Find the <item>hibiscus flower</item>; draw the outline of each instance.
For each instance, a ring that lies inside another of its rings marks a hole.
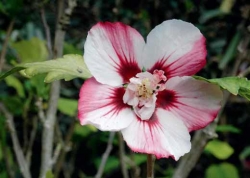
[[[143,38],[135,29],[120,22],[113,23],[107,22],[101,22],[92,27],[88,34],[85,45],[84,58],[87,66],[93,77],[85,81],[80,91],[80,96],[78,108],[79,112],[78,117],[82,125],[91,124],[103,131],[121,131],[123,137],[127,144],[133,151],[148,154],[153,154],[158,158],[171,157],[177,160],[181,156],[190,151],[191,145],[189,132],[195,130],[200,129],[206,126],[215,119],[220,108],[220,104],[222,97],[222,93],[218,86],[202,81],[195,80],[191,76],[203,68],[206,63],[206,54],[205,39],[198,29],[191,24],[180,20],[167,20],[153,29],[149,34],[145,42]]]

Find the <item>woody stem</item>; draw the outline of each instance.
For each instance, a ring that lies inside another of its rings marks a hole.
[[[147,157],[147,178],[154,178],[154,168],[155,156],[151,154],[148,154]]]

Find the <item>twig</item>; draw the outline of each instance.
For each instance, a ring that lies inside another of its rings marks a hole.
[[[210,139],[210,137],[208,137],[208,134],[201,130],[196,132],[192,141],[192,148],[190,152],[183,157],[182,158],[172,178],[186,178],[189,174],[193,168],[196,164],[204,148],[207,143],[208,139]],[[215,127],[215,123],[213,127],[210,127],[211,129]],[[204,139],[201,139],[202,138]]]
[[[106,164],[108,158],[111,151],[113,147],[113,141],[115,134],[115,132],[110,132],[108,141],[106,149],[103,155],[102,154],[102,159],[98,170],[96,176],[95,174],[95,178],[101,178]]]
[[[22,146],[23,144],[23,149],[24,155],[26,155],[28,150],[29,142],[28,134],[29,130],[29,119],[30,121],[28,114],[30,103],[32,99],[32,94],[29,93],[23,108],[22,116],[23,120],[23,141]],[[29,165],[28,161],[27,164]]]
[[[39,119],[35,118],[33,120],[33,126],[30,137],[27,150],[26,156],[26,160],[29,168],[30,168],[30,163],[32,162],[30,162],[32,154],[32,150],[33,144],[35,140],[35,138],[37,131],[38,120]]]
[[[52,169],[52,156],[53,148],[54,132],[54,128],[56,119],[57,105],[58,97],[59,99],[60,84],[59,82],[55,82],[51,84],[49,106],[47,113],[47,117],[45,121],[43,126],[42,141],[42,160],[40,174],[40,178],[44,178],[46,174],[47,171]]]
[[[50,93],[50,97],[48,105],[49,106],[46,115],[46,120],[44,123],[44,127],[42,137],[42,159],[40,173],[39,177],[44,178],[46,174],[47,171],[52,169],[53,161],[53,152],[54,132],[54,128],[56,119],[57,105],[60,93],[60,83],[61,82],[57,81],[51,84]],[[64,10],[64,2],[63,0],[59,0],[58,3],[58,17],[57,26],[56,24],[57,28],[55,35],[54,48],[53,53],[53,57],[56,58],[62,56],[63,52],[63,45],[65,34],[64,25],[68,25],[69,23],[69,18],[73,10],[76,5],[76,0],[68,0],[68,8]],[[63,19],[63,21],[60,20]]]
[[[55,166],[55,170],[54,177],[56,178],[58,177],[62,167],[62,165],[65,159],[66,154],[69,149],[68,149],[70,146],[70,142],[72,135],[73,135],[76,122],[74,120],[71,125],[66,136],[64,144],[64,148],[62,150],[60,154],[57,162]]]
[[[22,147],[24,154],[26,154],[28,146],[28,118],[27,117],[23,117],[23,149]]]
[[[56,122],[55,129],[55,142],[58,142],[62,145],[64,145],[64,142],[62,132],[61,133],[59,122]]]
[[[250,42],[250,37],[248,33],[247,32],[245,39],[244,37],[244,41],[243,39],[238,47],[238,51],[241,52],[242,56],[242,58],[246,58],[248,57],[249,59],[250,55],[250,54],[247,49],[248,45]],[[237,76],[242,77],[243,77],[247,76],[250,72],[250,67],[249,67],[243,71]]]
[[[133,159],[133,155],[131,155],[131,158],[127,156],[124,157],[125,162],[129,165],[130,165],[133,170],[133,172],[134,172],[132,177],[135,178],[139,178],[140,177],[140,173],[141,171],[139,166],[137,166]],[[133,152],[132,154],[134,154]]]
[[[119,148],[119,156],[121,168],[123,176],[123,178],[129,178],[128,173],[128,172],[125,161],[125,151],[123,138],[120,132],[118,132]]]
[[[2,49],[0,56],[0,73],[3,67],[5,62],[5,58],[8,44],[9,38],[13,29],[14,24],[15,20],[13,19],[12,19],[9,25],[6,33],[6,37],[3,44]]]
[[[52,56],[52,43],[51,45],[52,41],[51,40],[50,29],[47,22],[44,9],[43,6],[40,11],[41,15],[42,22],[45,30],[46,39],[48,52],[49,52],[49,57],[51,60]]]
[[[48,171],[52,169],[52,160],[54,136],[54,128],[56,119],[57,105],[60,93],[60,83],[61,82],[57,81],[51,84],[49,101],[48,105],[48,109],[46,114],[46,118],[43,124],[42,141],[42,142],[41,165],[39,178],[44,178],[47,172]],[[62,35],[61,39],[59,38],[54,40],[64,40],[64,37],[65,31]],[[54,46],[60,51],[62,51],[62,46]],[[60,6],[62,7],[58,9],[59,12],[63,11],[63,6]],[[63,0],[59,0],[58,2],[59,4],[63,4]],[[62,30],[58,28],[55,33],[60,33],[58,32]],[[55,56],[54,57],[61,55],[58,53],[53,55]],[[57,24],[57,27],[59,27],[59,24]],[[49,35],[48,33],[45,35]],[[57,17],[60,18],[60,17],[61,16]],[[50,50],[52,50],[51,47]]]
[[[147,178],[154,178],[154,168],[155,156],[151,154],[148,154],[147,157]]]
[[[61,151],[63,148],[62,149],[63,145],[59,142],[56,147],[54,151],[52,161],[52,165],[54,165],[58,159],[59,156]]]
[[[70,146],[72,147],[71,150],[71,152],[72,150],[71,155],[67,164],[68,169],[70,169],[68,171],[71,176],[74,171],[75,165],[75,161],[77,153],[78,148],[76,144],[74,145]]]
[[[11,168],[11,163],[9,158],[9,154],[6,143],[6,135],[2,133],[0,135],[0,140],[1,144],[0,145],[2,153],[5,163],[6,171],[9,178],[13,178],[15,177],[14,172]],[[5,133],[5,130],[4,131]]]
[[[42,98],[38,98],[35,104],[37,106],[38,110],[38,116],[42,124],[43,123],[44,123],[46,119],[45,114],[43,109],[43,105]]]
[[[248,75],[249,73],[250,75],[250,68],[249,66],[246,70],[242,71],[239,75],[239,77],[244,77]]]
[[[63,45],[65,33],[65,29],[69,24],[70,17],[72,13],[74,8],[76,5],[76,0],[68,0],[68,7],[69,8],[65,9],[64,14],[62,10],[63,8],[63,0],[59,0],[58,5],[59,12],[58,10],[57,30],[55,36],[54,46],[53,51],[54,57],[58,57],[62,56],[63,52]]]
[[[6,122],[7,122],[10,132],[12,141],[13,142],[14,150],[17,159],[18,165],[19,163],[20,170],[24,178],[31,178],[31,176],[27,163],[25,159],[24,154],[20,145],[15,128],[14,122],[13,120],[13,116],[11,114],[5,107],[1,102],[0,105],[0,109],[3,113],[5,116],[7,120]]]
[[[71,176],[68,166],[63,166],[63,174],[65,178],[71,178]]]

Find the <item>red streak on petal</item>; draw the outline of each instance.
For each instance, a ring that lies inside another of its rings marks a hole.
[[[135,59],[135,53],[131,33],[133,33],[133,35],[138,35],[138,38],[141,38],[140,34],[134,29],[124,24],[119,22],[113,23],[107,22],[100,23],[100,24],[107,32],[108,38],[111,42],[112,46],[116,53],[118,58],[119,58],[119,62],[115,62],[115,60],[111,58],[112,60],[115,64],[117,72],[118,72],[123,79],[124,83],[128,83],[130,78],[134,77],[137,73],[141,72],[141,70],[138,65],[137,63],[137,59]]]
[[[112,92],[113,94],[108,98],[112,100],[111,101],[105,105],[101,107],[112,106],[110,110],[105,113],[104,116],[111,114],[111,116],[113,116],[118,115],[120,111],[126,108],[130,108],[130,106],[126,104],[124,104],[123,100],[123,96],[125,92],[125,89],[121,87],[122,88],[118,88],[112,91],[114,92]]]
[[[168,59],[162,59],[158,61],[154,64],[154,66],[148,71],[151,73],[152,73],[156,70],[160,70],[164,71],[164,75],[167,76],[168,79],[168,74],[166,68],[165,66],[164,68],[164,65],[167,60]]]
[[[107,90],[106,86],[99,83],[98,83],[93,77],[87,80],[86,80],[81,89],[80,93],[80,97],[78,107],[79,112],[78,113],[78,118],[85,119],[85,115],[90,112],[94,111],[97,109],[104,108],[108,107],[109,108],[104,115],[108,115],[109,114],[114,115],[118,115],[120,111],[126,108],[130,108],[130,106],[126,104],[123,103],[123,96],[126,90],[122,87],[116,88],[109,88],[109,93],[108,91],[106,95],[99,96],[98,91],[99,90],[103,90],[101,89]]]
[[[126,104],[124,104],[123,100],[123,96],[125,92],[125,89],[123,88],[118,88],[114,90],[113,91],[113,95],[109,98],[112,100],[110,104],[109,102],[109,105],[113,105],[113,108],[106,114],[113,113],[114,116],[116,113],[116,115],[120,113],[118,112],[122,110],[122,109],[129,108],[130,106]]]
[[[184,55],[174,61],[170,64],[167,65],[165,64],[171,55],[175,53],[175,51],[167,57],[156,62],[154,66],[148,71],[152,73],[155,70],[162,70],[164,71],[167,78],[170,78],[176,76],[190,76],[195,74],[199,71],[205,66],[206,62],[206,54],[207,54],[205,42],[206,42],[206,40],[203,36],[198,40],[196,41],[191,51],[190,51]]]
[[[141,70],[138,66],[136,62],[129,62],[126,60],[121,60],[121,63],[118,70],[119,74],[123,77],[124,83],[128,83],[130,78],[134,77],[136,74],[141,72]]]
[[[162,158],[166,158],[170,157],[174,159],[174,156],[170,154],[167,150],[161,149],[165,151],[166,152],[151,151],[153,150],[148,151],[148,147],[155,146],[157,146],[159,151],[162,144],[159,135],[159,131],[160,133],[162,129],[157,117],[156,114],[152,114],[154,115],[148,120],[141,120],[141,119],[137,117],[139,127],[141,131],[139,132],[141,137],[143,137],[143,139],[145,142],[145,146],[143,147],[134,147],[130,145],[127,146],[131,147],[129,148],[135,152],[151,154],[153,154],[155,155],[157,159]]]
[[[157,96],[156,106],[160,108],[166,109],[170,109],[172,107],[177,107],[176,103],[178,103],[176,93],[174,91],[168,90],[164,90],[160,92],[159,92]]]

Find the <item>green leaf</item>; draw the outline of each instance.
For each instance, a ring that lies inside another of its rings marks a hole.
[[[234,58],[237,50],[237,47],[240,41],[241,37],[241,33],[239,30],[234,36],[230,42],[230,43],[227,49],[226,50],[225,54],[220,61],[219,66],[219,68],[223,70],[228,63]]]
[[[3,98],[3,100],[2,100],[4,104],[10,112],[14,115],[19,115],[23,113],[24,107],[23,99],[19,98],[21,97],[11,96],[7,96],[9,97]]]
[[[105,165],[104,172],[105,173],[109,173],[118,168],[119,168],[119,161],[118,157],[114,156],[109,156],[107,161]],[[101,162],[101,158],[97,158],[96,160],[95,158],[95,164],[97,168],[98,168]]]
[[[41,40],[37,38],[33,38],[29,40],[25,40],[10,44],[12,45],[10,46],[16,50],[18,55],[23,63],[33,62],[38,61],[43,61],[47,60],[49,55],[48,52],[45,42],[46,41]]]
[[[239,95],[249,100],[250,100],[250,82],[247,78],[233,77],[218,78],[214,79],[208,79],[198,76],[194,76],[195,79],[202,80],[212,83],[216,84],[217,85],[235,95]]]
[[[250,157],[250,146],[246,146],[248,147],[245,147],[243,151],[241,152],[239,158],[241,159],[239,160],[243,160],[246,159],[249,155]]]
[[[7,85],[12,87],[15,88],[19,96],[23,98],[24,96],[25,98],[25,94],[24,89],[22,84],[16,77],[12,76],[7,76],[9,77],[5,78],[5,81]]]
[[[220,9],[221,11],[228,14],[229,13],[231,12],[233,5],[234,7],[235,1],[236,0],[224,0],[221,2]]]
[[[208,167],[207,171],[206,169],[205,177],[208,178],[239,178],[239,176],[237,168],[233,165],[229,163],[223,163],[219,164],[214,164]]]
[[[23,64],[22,66],[26,68],[23,72],[27,75],[25,76],[31,77],[38,74],[43,73],[48,73],[46,77],[45,78],[45,82],[49,83],[53,81],[61,79],[65,79],[67,81],[72,80],[72,79],[77,77],[84,78],[89,78],[91,75],[87,68],[82,56],[78,55],[64,55],[63,58],[59,58],[55,60],[51,60],[43,62],[39,62]]]
[[[189,12],[190,10],[191,12],[194,7],[194,4],[191,0],[187,0],[185,1],[184,2],[185,6],[187,11]]]
[[[228,158],[233,154],[234,150],[227,142],[225,142],[218,140],[211,140],[213,141],[209,141],[205,148],[205,151],[210,153],[217,158],[223,160]]]
[[[46,178],[54,178],[54,176],[51,170],[50,170],[46,172]]]
[[[1,171],[0,176],[2,178],[8,178],[8,175],[6,170],[0,170]]]
[[[77,100],[72,99],[60,98],[59,97],[58,104],[58,110],[65,114],[73,117],[76,116],[78,103]]]
[[[4,5],[3,2],[0,2],[0,13],[2,13],[6,15],[7,13]]]
[[[218,125],[216,128],[216,132],[229,132],[238,134],[241,133],[241,130],[231,125]]]
[[[32,77],[38,74],[40,74],[47,73],[47,74],[44,81],[48,83],[53,82],[53,81],[63,79],[67,81],[77,77],[83,78],[85,79],[91,77],[91,75],[81,55],[69,54],[68,55],[64,55],[63,58],[59,58],[55,60],[51,60],[42,62],[38,62],[21,64],[13,68],[9,71],[5,73],[0,76],[0,80],[1,80],[9,75],[13,74],[15,72],[19,71],[23,69],[23,74],[27,77]]]
[[[147,156],[144,154],[134,154],[133,156],[133,160],[137,166],[141,164],[146,162],[147,160]],[[132,165],[131,164],[127,164],[127,167],[130,168],[131,168]]]
[[[45,74],[40,74],[42,75],[37,75],[33,77],[29,80],[27,81],[30,82],[31,86],[33,86],[34,87],[36,92],[35,94],[39,96],[39,97],[46,98],[48,97],[49,89],[49,85],[45,83],[44,84],[44,80]]]
[[[12,74],[14,74],[14,73],[22,70],[26,68],[22,66],[17,66],[13,68],[5,73],[1,74],[0,76],[0,80],[2,80]]]
[[[90,125],[87,125],[83,127],[82,125],[78,124],[76,124],[74,130],[74,134],[81,137],[86,137],[90,134],[94,132],[97,132],[97,130],[94,126]]]
[[[220,38],[216,39],[208,44],[210,48],[218,53],[221,53],[223,48],[226,44],[226,40],[223,38]]]
[[[0,124],[2,124],[0,127],[0,136],[1,140],[0,144],[0,148],[2,148],[6,146],[6,135],[4,125],[5,127],[5,118],[2,117],[0,113]],[[4,161],[3,160],[3,154],[5,153],[1,152],[4,150],[0,149],[0,162]]]
[[[119,159],[117,157],[113,156],[109,156],[109,157],[105,166],[104,172],[107,173],[112,171],[113,170],[118,168],[119,166]]]
[[[250,82],[247,78],[233,77],[225,77],[227,78],[216,79],[212,79],[208,80],[212,83],[214,83],[220,85],[222,88],[227,90],[233,94],[236,95],[238,94],[250,100]]]
[[[209,10],[202,13],[201,17],[199,18],[199,22],[202,23],[204,23],[211,19],[216,17],[219,16],[224,15],[224,13],[219,9],[212,9],[214,10]]]
[[[79,49],[72,45],[73,44],[67,43],[65,42],[63,46],[64,49],[63,50],[64,54],[77,54],[82,55],[83,51],[82,53],[82,50]]]
[[[15,18],[23,9],[23,0],[7,0],[9,1],[4,1],[6,2],[2,3],[1,11],[2,11],[7,15],[13,18]]]

